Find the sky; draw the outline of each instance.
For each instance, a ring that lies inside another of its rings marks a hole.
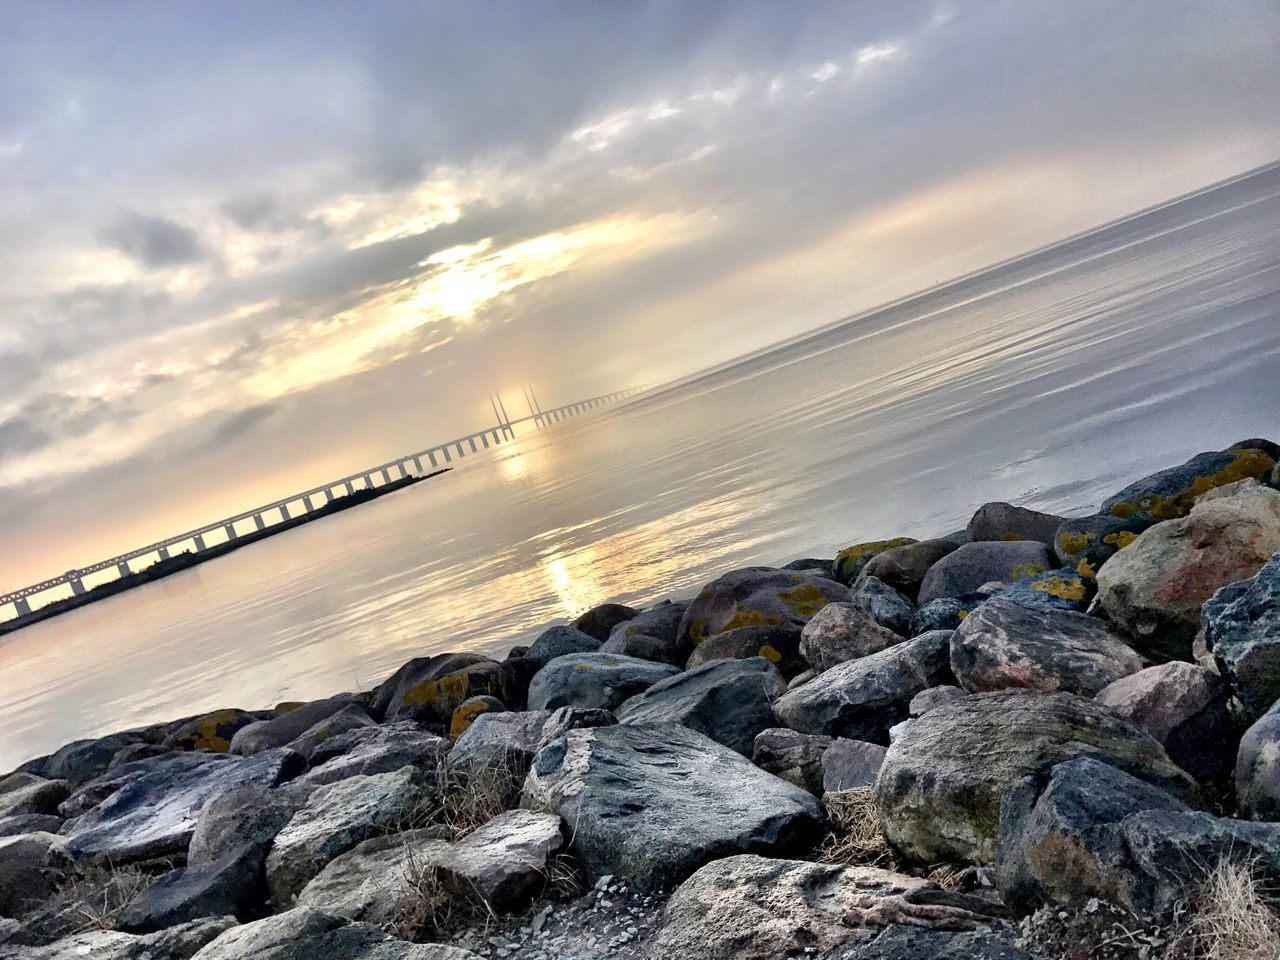
[[[497,390],[514,416],[530,383],[545,407],[698,370],[1280,157],[1280,5],[1271,0],[1217,2],[805,2],[451,3],[15,2],[0,5],[0,592],[27,584],[484,426]]]

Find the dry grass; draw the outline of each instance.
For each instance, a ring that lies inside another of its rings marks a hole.
[[[962,887],[962,882],[967,872],[965,868],[950,864],[945,864],[933,867],[929,872],[926,878],[944,890],[955,891]]]
[[[60,891],[59,898],[71,905],[71,913],[79,927],[73,932],[107,931],[116,929],[120,916],[154,881],[154,877],[135,867],[118,867],[108,864],[89,872],[81,879]]]
[[[458,840],[487,823],[497,815],[514,807],[519,799],[522,779],[511,766],[485,766],[464,774],[452,770],[442,761],[435,771],[435,785],[411,816],[409,823],[396,826],[397,832],[431,826],[442,828],[445,839]]]
[[[818,850],[818,858],[821,862],[853,865],[882,866],[891,862],[890,850],[880,830],[878,808],[874,799],[872,786],[853,789],[826,794],[823,800],[828,816],[829,830]]]
[[[1260,878],[1256,861],[1223,857],[1211,868],[1191,899],[1188,923],[1169,952],[1171,957],[1201,960],[1280,960],[1280,918],[1275,911],[1275,901]]]

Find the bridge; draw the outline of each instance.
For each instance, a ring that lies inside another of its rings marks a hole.
[[[31,598],[67,586],[75,597],[87,593],[84,577],[114,568],[121,579],[135,572],[131,563],[154,555],[154,562],[170,559],[172,547],[189,545],[195,556],[242,536],[236,525],[252,521],[255,533],[323,508],[338,496],[354,494],[357,489],[374,489],[411,476],[410,467],[419,474],[487,450],[515,437],[514,426],[529,422],[541,428],[629,397],[649,388],[645,385],[543,410],[531,388],[523,389],[530,415],[511,420],[499,395],[490,398],[497,421],[497,425],[437,444],[304,491],[204,525],[130,551],[0,595],[0,610],[11,604],[18,620],[33,613]],[[219,537],[214,543],[208,543],[205,537]]]

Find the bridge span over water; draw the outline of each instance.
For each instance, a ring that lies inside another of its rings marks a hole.
[[[419,474],[445,466],[514,438],[514,425],[531,422],[540,428],[635,395],[648,387],[642,386],[595,397],[543,411],[531,390],[524,391],[531,415],[509,420],[500,397],[492,399],[497,425],[431,446],[344,477],[130,551],[0,595],[0,611],[11,605],[19,619],[33,613],[32,599],[55,591],[61,596],[48,598],[54,600],[66,595],[64,587],[69,587],[71,596],[82,596],[88,591],[83,580],[90,575],[114,569],[119,578],[136,572],[130,563],[153,556],[153,562],[169,559],[173,547],[184,547],[197,555],[241,537],[237,524],[253,523],[252,532],[258,532],[320,509],[339,496],[353,494],[359,489],[374,489],[411,476],[411,468]],[[216,543],[207,543],[205,538],[217,536]],[[0,622],[14,619],[0,615]]]

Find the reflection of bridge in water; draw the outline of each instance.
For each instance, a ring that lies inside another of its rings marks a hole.
[[[114,568],[121,579],[135,572],[130,562],[154,555],[154,562],[169,559],[171,547],[190,543],[196,555],[239,538],[236,523],[253,522],[253,532],[263,531],[326,506],[338,496],[354,494],[356,490],[382,487],[410,476],[410,467],[418,473],[439,468],[514,438],[514,425],[530,422],[541,428],[639,393],[643,386],[580,401],[544,411],[530,389],[524,391],[531,415],[513,420],[508,418],[501,397],[491,398],[498,425],[386,462],[331,482],[185,532],[37,583],[0,596],[0,609],[11,604],[19,618],[32,614],[31,598],[69,585],[72,597],[87,594],[84,577]],[[222,538],[211,544],[204,539],[211,534]]]

